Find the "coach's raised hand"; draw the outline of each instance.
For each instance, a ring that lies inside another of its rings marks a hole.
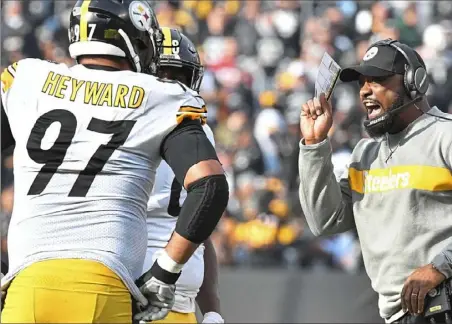
[[[326,139],[328,133],[332,126],[333,121],[332,112],[332,108],[330,104],[326,99],[324,94],[322,93],[319,98],[314,98],[307,101],[302,107],[300,119],[300,129],[306,145],[310,145],[319,143]]]

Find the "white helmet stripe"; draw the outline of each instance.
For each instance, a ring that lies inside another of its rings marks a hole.
[[[109,55],[122,57],[126,57],[126,53],[118,47],[107,43],[96,41],[86,41],[82,42],[78,42],[74,43],[69,46],[69,52],[71,57],[75,59],[80,56],[85,55]]]

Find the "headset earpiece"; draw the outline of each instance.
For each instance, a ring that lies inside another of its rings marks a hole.
[[[420,66],[414,71],[413,71],[412,67],[408,66],[407,67],[404,78],[404,85],[408,95],[412,100],[418,96],[423,96],[427,92],[429,84],[427,73],[424,67]]]
[[[413,72],[412,68],[408,65],[406,65],[406,68],[404,76],[404,85],[405,91],[407,95],[410,99],[415,99],[413,98],[417,97],[417,92],[414,85],[413,78],[414,73]]]
[[[403,85],[405,89],[405,93],[407,94],[408,98],[413,99],[413,89],[412,84],[413,71],[409,65],[407,63],[405,66],[405,73],[403,77]]]
[[[424,67],[420,66],[416,71],[414,77],[414,83],[419,94],[423,95],[427,92],[429,85],[429,81],[427,72]]]
[[[415,51],[406,45],[399,42],[395,40],[388,40],[387,44],[393,47],[400,53],[404,56],[408,64],[407,64],[404,76],[404,87],[407,94],[410,99],[414,99],[420,96],[424,96],[427,91],[429,86],[429,82],[427,72],[419,60],[415,53]]]

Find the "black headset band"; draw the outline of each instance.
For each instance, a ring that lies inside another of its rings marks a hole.
[[[408,46],[399,42],[396,40],[391,40],[388,44],[388,45],[393,47],[394,48],[405,57],[406,60],[412,71],[416,71],[417,69],[422,67],[423,69],[423,66],[417,57],[412,49]]]
[[[390,46],[393,48],[405,58],[407,65],[405,72],[404,81],[405,89],[409,97],[413,98],[419,95],[424,95],[427,91],[429,85],[425,66],[421,62],[416,53],[412,48],[396,40],[388,39],[380,40],[372,46]]]

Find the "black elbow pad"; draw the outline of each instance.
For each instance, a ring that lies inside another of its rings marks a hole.
[[[193,243],[200,244],[208,238],[214,230],[220,219],[227,205],[229,197],[229,190],[225,175],[212,175],[200,179],[191,184],[187,189],[187,196],[183,205],[177,222],[175,231],[180,235]]]

